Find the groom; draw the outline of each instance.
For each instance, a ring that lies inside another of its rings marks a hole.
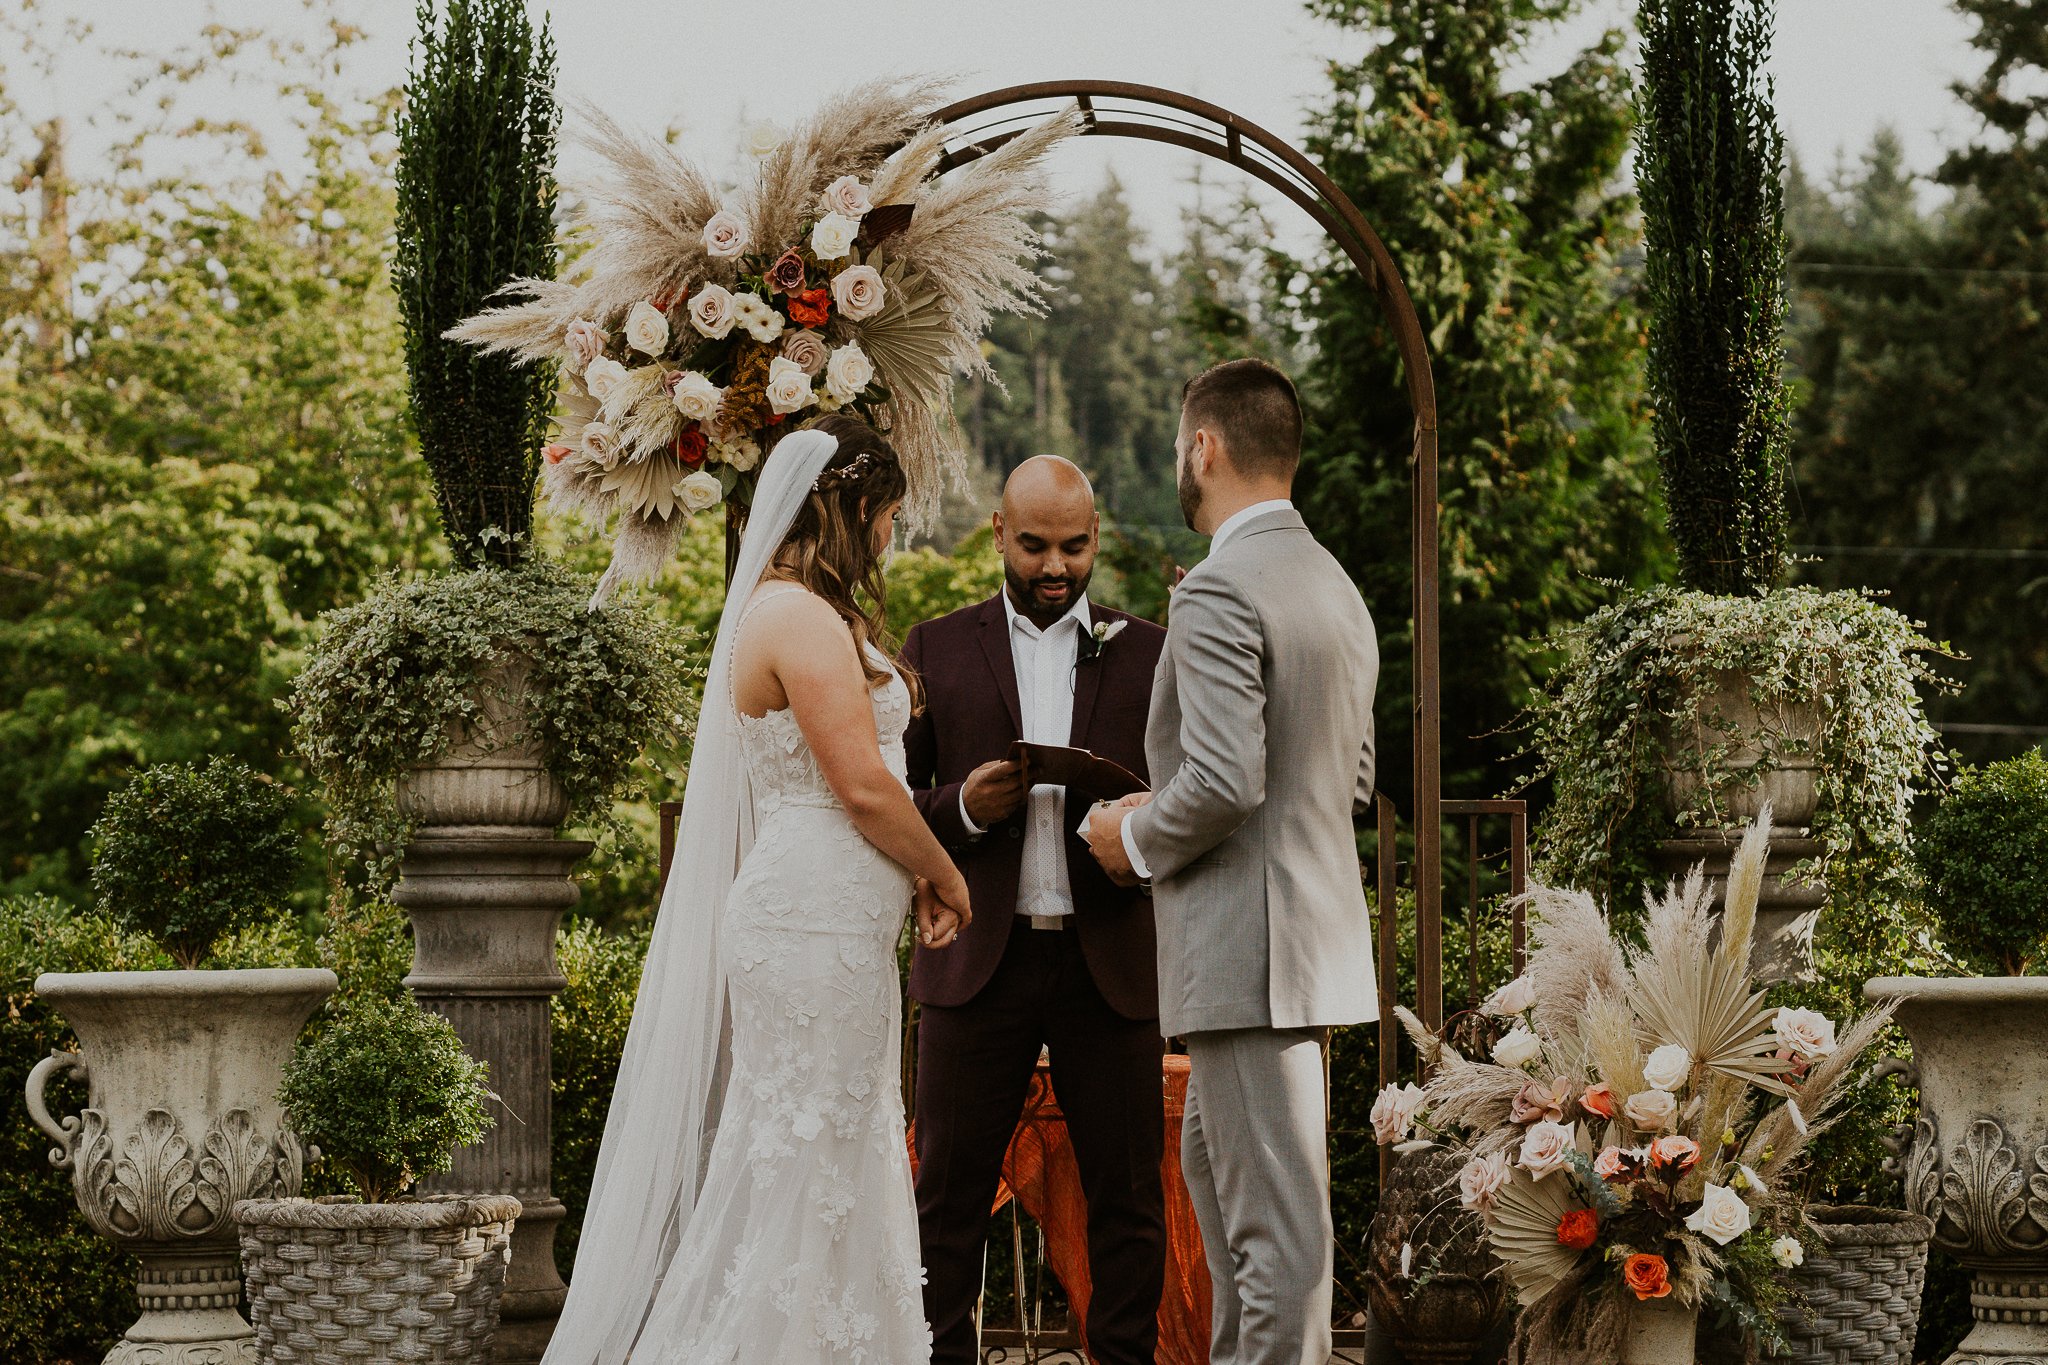
[[[1143,726],[1164,634],[1157,626],[1090,602],[1086,593],[1097,549],[1098,517],[1087,477],[1067,460],[1041,455],[1014,470],[993,525],[1006,579],[999,596],[912,629],[902,655],[922,675],[927,703],[906,732],[909,778],[916,803],[968,877],[974,920],[944,952],[916,951],[910,991],[921,1004],[916,1089],[917,1200],[935,1365],[969,1365],[978,1358],[973,1312],[982,1287],[984,1245],[1002,1165],[1042,1049],[1048,1049],[1055,1093],[1071,1139],[1086,1203],[1091,1292],[1085,1326],[1090,1356],[1100,1365],[1153,1365],[1165,1260],[1162,1085],[1151,902],[1143,893],[1114,885],[1089,857],[1076,831],[1088,797],[1032,781],[1008,756],[1014,740],[1087,748],[1144,776]]]
[[[1152,879],[1158,914],[1161,1030],[1185,1037],[1192,1065],[1180,1155],[1214,1284],[1211,1365],[1324,1365],[1331,1351],[1332,1254],[1322,1048],[1330,1028],[1375,1019],[1377,1011],[1368,923],[1352,820],[1373,793],[1372,704],[1379,661],[1374,629],[1357,589],[1289,502],[1303,431],[1300,405],[1288,377],[1261,360],[1215,365],[1186,384],[1175,454],[1180,503],[1191,528],[1211,537],[1210,555],[1177,586],[1145,742],[1157,791],[1149,801],[1098,807],[1087,821],[1090,849],[1113,880]]]

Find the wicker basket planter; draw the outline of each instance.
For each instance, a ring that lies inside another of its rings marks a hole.
[[[508,1195],[488,1195],[369,1205],[351,1200],[249,1200],[236,1204],[249,1306],[263,1365],[357,1364],[465,1362],[482,1365],[489,1360],[519,1201]]]
[[[1779,1309],[1778,1318],[1791,1350],[1781,1358],[1803,1365],[1910,1365],[1933,1224],[1926,1216],[1905,1211],[1857,1206],[1811,1208],[1809,1217],[1820,1237],[1807,1239],[1805,1262],[1792,1273],[1793,1285],[1805,1309],[1790,1301]]]

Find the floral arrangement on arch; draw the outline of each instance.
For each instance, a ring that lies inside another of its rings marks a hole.
[[[778,439],[819,413],[848,409],[888,433],[910,476],[909,519],[916,525],[935,513],[943,477],[963,467],[949,399],[955,370],[992,375],[978,343],[992,312],[1035,310],[1039,283],[1029,267],[1038,245],[1028,219],[1050,203],[1039,168],[1046,151],[1082,126],[1071,110],[1027,131],[941,182],[944,129],[929,122],[941,86],[932,82],[877,82],[833,98],[785,138],[757,125],[748,138],[756,163],[751,183],[729,197],[664,143],[634,136],[591,109],[581,141],[612,173],[589,187],[570,230],[591,244],[568,280],[512,280],[502,292],[525,300],[468,318],[448,335],[534,363],[559,358],[564,370],[557,439],[544,448],[543,483],[556,505],[616,522],[613,562],[598,591],[656,575],[689,517],[727,503],[745,507],[759,466]]]
[[[1724,915],[1717,917],[1700,868],[1649,901],[1644,945],[1619,944],[1590,896],[1538,886],[1530,892],[1532,948],[1526,971],[1480,1006],[1506,1028],[1485,1060],[1468,1059],[1405,1010],[1398,1013],[1432,1071],[1427,1084],[1388,1086],[1371,1111],[1377,1140],[1402,1152],[1445,1142],[1470,1153],[1455,1182],[1458,1202],[1476,1215],[1522,1306],[1518,1342],[1615,1344],[1631,1305],[1661,1299],[1727,1314],[1763,1346],[1782,1342],[1772,1311],[1787,1292],[1784,1273],[1804,1260],[1804,1202],[1795,1180],[1810,1138],[1828,1124],[1855,1063],[1892,1012],[1880,1007],[1842,1031],[1815,1010],[1769,1007],[1750,979],[1749,954],[1770,826],[1768,809],[1749,830],[1732,864]]]

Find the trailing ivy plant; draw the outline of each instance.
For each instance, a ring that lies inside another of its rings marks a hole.
[[[633,761],[648,744],[671,744],[685,734],[694,714],[690,681],[696,665],[683,634],[620,598],[594,609],[588,603],[594,580],[536,560],[516,570],[481,569],[410,581],[391,579],[362,603],[328,614],[324,634],[281,705],[294,715],[297,746],[330,806],[329,837],[343,855],[369,858],[373,883],[386,879],[411,826],[395,800],[394,780],[412,766],[430,763],[446,753],[455,727],[483,715],[493,666],[515,652],[531,665],[523,686],[527,730],[495,736],[506,744],[533,738],[570,802],[570,822],[608,824],[614,799],[634,795]]]
[[[555,272],[553,164],[560,112],[554,98],[555,53],[545,24],[535,33],[522,0],[448,0],[445,19],[437,22],[437,0],[421,0],[404,110],[397,121],[396,222],[392,280],[400,304],[413,419],[433,480],[443,527],[459,566],[516,565],[530,550],[534,486],[556,387],[552,364],[517,367],[509,358],[445,339],[446,330],[479,309],[509,279],[551,279]]]
[[[1790,408],[1784,370],[1786,236],[1782,190],[1784,147],[1764,70],[1772,39],[1773,0],[1642,0],[1638,16],[1643,58],[1637,97],[1637,185],[1644,227],[1643,293],[1649,312],[1647,376],[1669,527],[1678,550],[1682,582],[1701,591],[1740,595],[1769,589],[1783,576],[1786,548],[1785,485]]]
[[[1907,820],[1911,801],[1936,775],[1935,732],[1925,717],[1920,690],[1950,688],[1928,660],[1942,651],[1903,616],[1863,594],[1795,587],[1760,596],[1732,598],[1664,586],[1632,595],[1564,633],[1565,657],[1529,714],[1537,778],[1549,780],[1553,796],[1538,845],[1542,874],[1555,884],[1579,886],[1615,906],[1631,905],[1652,878],[1651,849],[1679,827],[1716,828],[1730,823],[1721,805],[1731,783],[1756,787],[1768,772],[1797,756],[1816,760],[1819,803],[1814,828],[1833,890],[1849,877],[1893,878],[1908,866]],[[1793,709],[1808,702],[1818,706],[1818,734],[1809,740],[1779,722]],[[1746,685],[1748,706],[1724,712],[1714,699],[1738,678]],[[1677,810],[1671,777],[1674,764],[1695,780],[1682,785],[1692,793]],[[1728,772],[1729,757],[1756,747],[1763,753],[1753,767]],[[1696,727],[1700,742],[1674,743],[1676,733]]]
[[[2036,752],[1977,768],[1963,768],[1946,798],[1918,828],[1915,851],[1927,904],[1940,923],[1946,945],[1974,969],[2019,976],[2039,968],[2048,952],[2048,755]]]

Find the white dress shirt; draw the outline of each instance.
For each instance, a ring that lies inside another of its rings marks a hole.
[[[1084,594],[1065,615],[1043,630],[1016,610],[1006,589],[1002,594],[1025,742],[1064,746],[1070,744],[1076,672],[1080,637],[1093,629],[1088,600]],[[1071,916],[1074,907],[1066,859],[1063,787],[1043,784],[1032,787],[1027,796],[1016,913],[1038,917]],[[968,832],[978,835],[984,832],[967,811],[963,784],[959,812]]]
[[[1212,534],[1209,555],[1213,556],[1251,520],[1279,510],[1291,510],[1293,505],[1289,499],[1271,499],[1252,504],[1231,515]],[[1132,835],[1130,823],[1127,817],[1120,831],[1125,852],[1134,872],[1142,879],[1150,880],[1150,873]]]

